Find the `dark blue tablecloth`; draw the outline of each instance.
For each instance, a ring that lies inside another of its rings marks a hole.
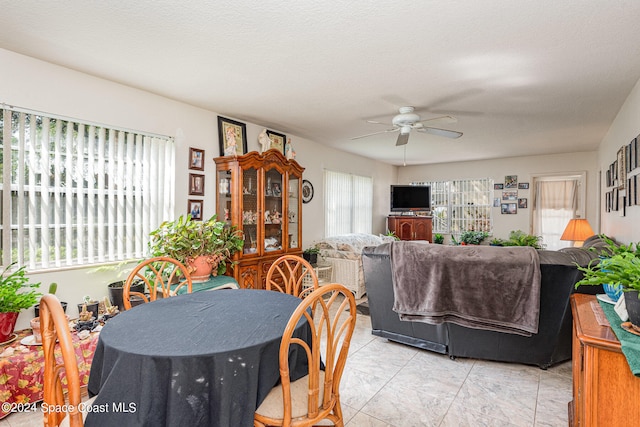
[[[85,426],[253,426],[253,412],[279,380],[278,352],[283,331],[291,315],[300,302],[297,298],[279,292],[243,289],[192,293],[141,305],[118,315],[107,323],[101,333],[93,360],[88,388],[90,395],[99,394],[94,403],[97,412],[88,413]],[[291,354],[292,380],[306,375],[306,355],[301,350]],[[300,338],[306,338],[308,327],[305,321],[298,329]]]

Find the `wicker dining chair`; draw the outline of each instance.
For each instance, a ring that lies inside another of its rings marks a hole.
[[[318,279],[314,269],[309,262],[298,256],[294,255],[284,255],[277,259],[270,267],[267,273],[265,287],[268,290],[275,290],[298,297],[303,298],[311,292],[319,288]]]
[[[40,300],[40,318],[43,350],[44,356],[44,368],[43,401],[47,409],[44,413],[44,423],[45,427],[68,425],[72,427],[83,427],[83,418],[87,414],[80,411],[81,395],[81,387],[78,364],[67,317],[58,298],[52,294],[46,294]],[[65,373],[67,382],[66,386],[67,392],[65,396],[61,376],[61,372]],[[58,345],[62,356],[62,363],[58,363],[55,354]],[[85,402],[84,406],[89,406],[93,400],[93,398]],[[65,408],[68,412],[60,410],[52,410],[49,408]],[[68,400],[64,401],[66,395]]]
[[[156,300],[158,298],[167,298],[177,295],[178,290],[186,286],[187,290],[186,293],[192,293],[192,280],[186,267],[180,262],[174,259],[167,257],[155,257],[146,260],[137,265],[129,275],[125,283],[123,290],[123,305],[125,310],[129,310],[132,306],[130,297],[134,296],[145,303]],[[140,281],[143,283],[148,294],[130,290],[133,283]]]
[[[344,425],[339,392],[340,382],[346,362],[351,338],[355,327],[356,317],[356,307],[354,295],[342,284],[328,284],[314,291],[304,298],[290,318],[283,334],[279,353],[280,383],[271,390],[254,415],[254,426],[300,426],[311,426],[326,418],[338,426]],[[309,363],[307,375],[293,382],[290,381],[289,354],[297,345],[300,351],[306,352]],[[304,316],[311,328],[309,341],[294,337],[293,334],[299,322]]]

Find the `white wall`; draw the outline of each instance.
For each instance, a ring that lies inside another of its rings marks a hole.
[[[615,161],[618,150],[640,134],[640,80],[639,80],[618,113],[613,123],[599,147],[598,156],[598,164],[603,176],[602,183],[603,201],[604,193],[607,189],[604,180],[605,172],[611,163]],[[604,212],[604,202],[601,209],[602,232],[626,244],[640,241],[640,206],[627,207],[625,216],[621,216],[620,212]],[[629,175],[634,175],[640,173],[638,168]]]
[[[398,184],[407,184],[414,181],[421,181],[461,179],[492,178],[495,183],[504,183],[505,175],[518,175],[518,182],[532,182],[532,176],[544,174],[566,174],[587,171],[586,204],[586,217],[593,226],[596,233],[598,199],[597,194],[597,152],[584,152],[567,154],[536,156],[518,157],[468,162],[447,163],[431,165],[401,167],[398,171]],[[494,229],[493,236],[500,238],[507,238],[511,230],[521,230],[531,233],[531,202],[532,188],[528,190],[518,190],[518,198],[529,198],[528,209],[519,209],[516,215],[504,215],[500,213],[500,208],[493,208]],[[501,191],[494,191],[494,197],[501,197]]]
[[[174,137],[176,142],[176,215],[187,213],[188,149],[192,147],[205,150],[205,194],[203,216],[212,216],[215,212],[215,165],[211,159],[219,155],[217,124],[218,113],[195,107],[153,94],[0,49],[0,103],[67,117]],[[314,199],[303,207],[303,248],[322,237],[324,231],[322,170],[326,168],[344,172],[351,172],[374,177],[376,196],[384,193],[395,176],[396,167],[335,150],[290,134],[299,163],[306,168],[303,177],[313,183],[315,191]],[[77,313],[75,304],[85,295],[100,298],[107,295],[107,284],[118,279],[115,271],[88,274],[89,268],[78,268],[44,272],[30,275],[35,281],[42,281],[45,292],[50,282],[58,282],[58,296],[69,303],[68,309],[73,316]],[[387,201],[378,201],[374,208],[374,232],[383,232]],[[248,151],[259,150],[257,139],[263,127],[258,124],[247,123]],[[27,327],[33,311],[27,309],[18,319],[18,328]]]

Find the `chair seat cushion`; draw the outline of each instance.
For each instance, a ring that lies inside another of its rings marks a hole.
[[[292,418],[296,418],[304,416],[308,413],[308,396],[309,388],[307,375],[291,383]],[[259,415],[270,418],[279,419],[283,419],[284,408],[282,386],[283,385],[279,384],[271,390],[265,399],[256,411]],[[324,371],[320,371],[319,376],[319,381],[320,391],[318,401],[320,407],[324,396]]]

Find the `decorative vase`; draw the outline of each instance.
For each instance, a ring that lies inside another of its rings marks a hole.
[[[198,283],[205,282],[209,280],[211,275],[215,268],[217,272],[218,265],[211,262],[211,257],[207,255],[201,255],[192,260],[187,261],[187,265],[191,271],[191,278],[193,283]]]
[[[0,315],[0,343],[7,341],[13,333],[19,312],[2,312]]]
[[[623,293],[622,288],[622,286],[618,284],[616,285],[607,284],[603,284],[603,289],[606,294],[612,301],[617,302]]]
[[[640,326],[640,300],[638,297],[638,291],[629,291],[624,293],[625,303],[627,312],[629,316],[629,320],[632,324],[636,326]]]

